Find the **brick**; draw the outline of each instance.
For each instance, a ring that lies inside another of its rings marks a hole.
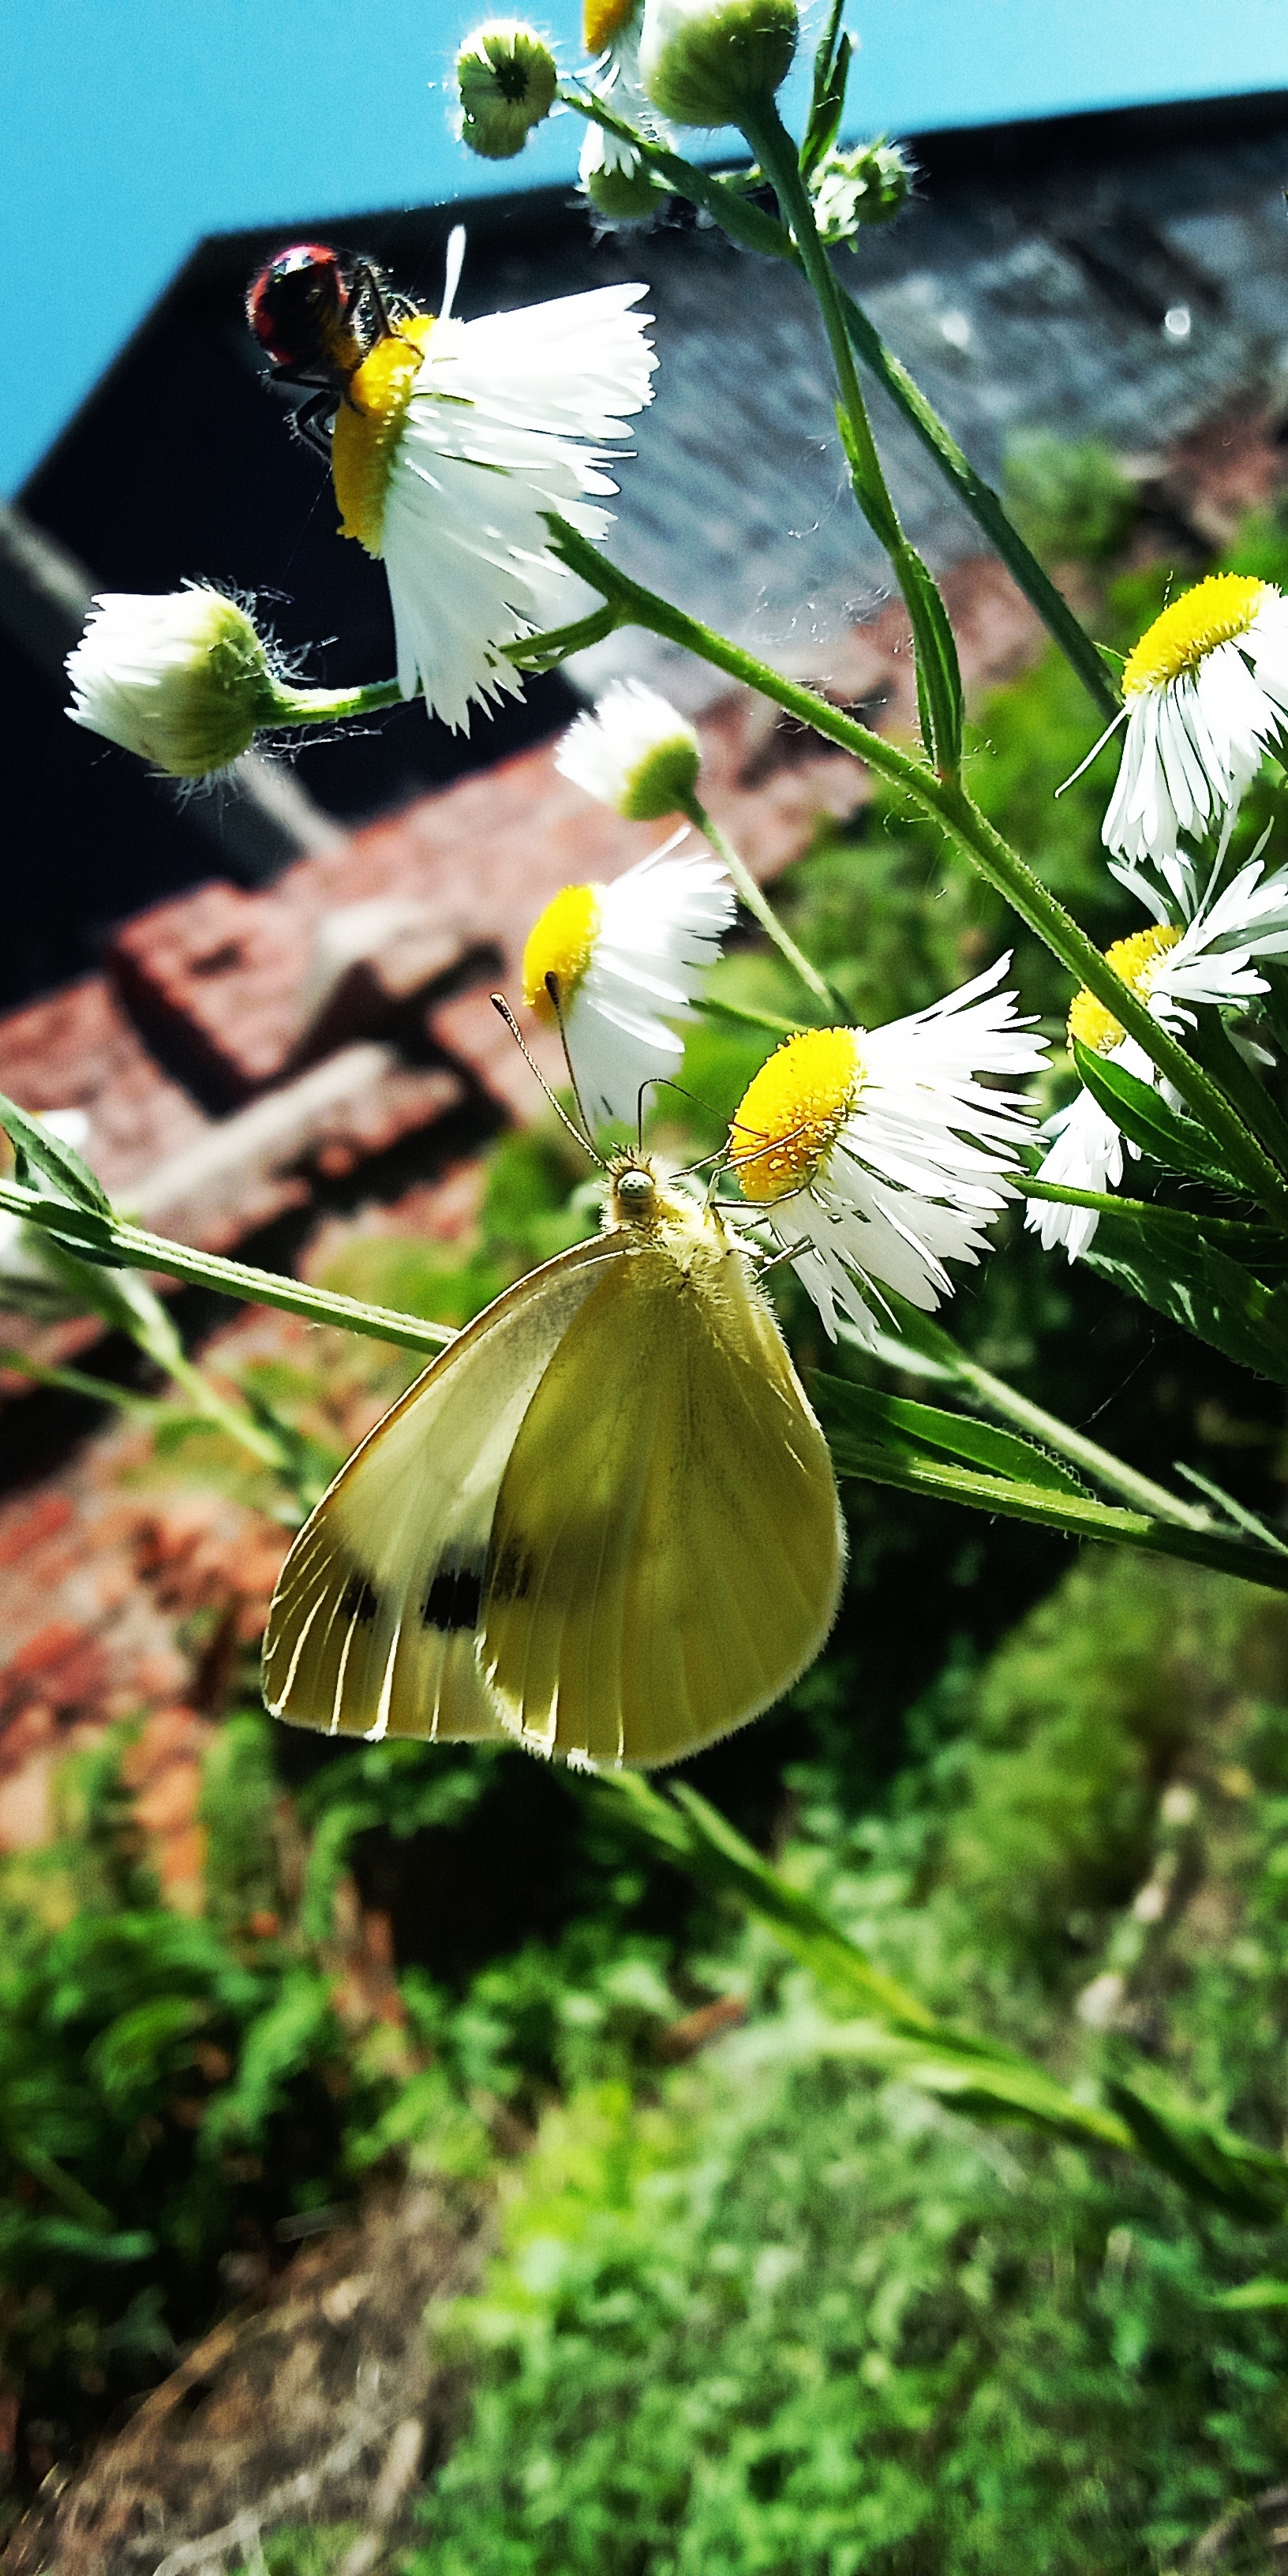
[[[164,1060],[213,1107],[231,1107],[282,1074],[296,1041],[303,967],[298,912],[269,894],[253,894],[225,882],[215,882],[138,915],[117,931],[107,950],[109,970],[132,1018]]]
[[[36,1546],[64,1529],[73,1517],[72,1504],[65,1494],[52,1490],[42,1495],[36,1505],[17,1520],[0,1527],[0,1568],[14,1564]]]
[[[127,1200],[138,1178],[160,1160],[191,1142],[208,1123],[194,1101],[157,1066],[104,976],[94,976],[0,1020],[0,1088],[31,1113],[71,1106],[83,1108],[90,1123],[85,1155],[110,1192]]]

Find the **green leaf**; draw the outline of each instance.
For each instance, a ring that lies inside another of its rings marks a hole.
[[[919,707],[925,748],[937,772],[955,774],[960,768],[964,719],[964,697],[955,638],[939,588],[914,548],[904,546],[897,569],[914,630]]]
[[[1085,1493],[1080,1481],[1034,1444],[1017,1434],[988,1423],[821,1374],[813,1380],[815,1390],[826,1402],[828,1415],[913,1456],[925,1450],[955,1457],[999,1476],[1069,1494]]]
[[[1288,2165],[1279,2154],[1247,2145],[1217,2121],[1193,2110],[1156,2070],[1135,2073],[1132,2081],[1112,2080],[1106,2086],[1107,2094],[1128,2125],[1142,2154],[1181,2184],[1189,2194],[1240,2218],[1263,2224],[1281,2220],[1288,2202]]]
[[[1254,2311],[1288,2307],[1288,2282],[1269,2276],[1259,2276],[1229,2291],[1214,2295],[1210,2304],[1219,2309],[1238,2311]]]
[[[0,1122],[11,1138],[18,1160],[18,1176],[23,1185],[31,1185],[31,1175],[36,1172],[53,1185],[56,1194],[72,1204],[110,1214],[110,1203],[99,1181],[77,1153],[0,1092]]]
[[[1102,1212],[1093,1241],[1082,1258],[1097,1273],[1257,1374],[1288,1386],[1288,1296],[1282,1288],[1274,1290],[1203,1238],[1196,1227],[1167,1231],[1119,1210]]]
[[[1076,1068],[1086,1089],[1129,1140],[1155,1161],[1244,1197],[1244,1185],[1221,1163],[1204,1129],[1193,1119],[1170,1108],[1158,1090],[1123,1068],[1112,1055],[1105,1058],[1075,1039],[1072,1047]]]
[[[848,74],[853,49],[849,35],[839,32],[844,0],[834,0],[814,58],[810,108],[798,157],[802,176],[808,181],[822,158],[835,141],[843,113]]]

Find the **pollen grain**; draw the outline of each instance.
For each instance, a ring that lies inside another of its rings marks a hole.
[[[433,315],[411,317],[376,343],[348,383],[346,399],[337,414],[332,435],[332,476],[341,514],[341,534],[360,541],[371,555],[380,557],[389,475],[407,407],[434,323]]]
[[[1231,573],[1208,576],[1164,609],[1139,640],[1124,665],[1122,686],[1127,697],[1166,686],[1197,666],[1218,646],[1247,634],[1271,586],[1258,578]]]
[[[783,1042],[749,1085],[730,1128],[730,1143],[744,1198],[765,1205],[810,1182],[832,1149],[857,1100],[864,1076],[860,1031],[848,1028],[806,1031]]]
[[[547,979],[554,978],[562,1004],[567,1004],[589,965],[600,928],[602,887],[590,884],[564,888],[545,908],[530,933],[524,949],[522,972],[524,1003],[549,1024],[555,1020]]]
[[[1145,928],[1112,944],[1104,953],[1107,965],[1142,999],[1148,998],[1159,959],[1183,936],[1179,928],[1170,924]],[[1111,1054],[1123,1040],[1126,1033],[1117,1019],[1099,999],[1084,986],[1075,997],[1068,1016],[1068,1036],[1097,1054]]]

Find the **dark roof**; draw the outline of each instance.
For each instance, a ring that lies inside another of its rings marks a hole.
[[[919,198],[890,231],[865,236],[844,266],[877,322],[985,473],[997,474],[1009,431],[1030,423],[1101,436],[1130,451],[1162,446],[1242,393],[1263,400],[1288,373],[1288,94],[915,137]],[[636,575],[778,656],[817,665],[829,634],[874,612],[886,593],[883,562],[844,493],[826,355],[806,292],[793,272],[736,251],[711,227],[682,216],[651,231],[592,235],[578,200],[557,190],[480,201],[471,211],[462,310],[498,309],[634,275],[647,280],[662,362],[634,460],[624,465],[615,551]],[[200,574],[260,592],[288,645],[318,645],[310,667],[332,681],[385,673],[393,661],[382,570],[335,534],[334,507],[319,461],[285,435],[279,400],[261,379],[240,311],[247,274],[285,235],[283,229],[204,241],[23,491],[24,509],[84,561],[101,587],[162,590]],[[171,806],[145,830],[137,769],[66,727],[49,683],[17,668],[0,679],[23,697],[31,848],[42,853],[9,926],[6,1000],[89,963],[96,924],[211,869],[210,849]],[[574,702],[555,675],[530,686],[527,704],[461,742],[411,707],[365,736],[307,746],[297,774],[322,806],[346,818],[372,814],[556,727]],[[454,207],[301,217],[293,232],[368,248],[409,292],[433,305]],[[878,401],[877,422],[910,531],[940,569],[981,542],[903,425]],[[624,655],[641,665],[640,640],[615,638],[585,678]],[[53,769],[59,808],[52,833],[40,781]]]

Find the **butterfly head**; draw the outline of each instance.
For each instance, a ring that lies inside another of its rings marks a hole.
[[[636,1153],[626,1153],[613,1159],[610,1169],[610,1184],[607,1216],[610,1225],[649,1230],[656,1226],[662,1211],[662,1201],[655,1173],[647,1159]]]

